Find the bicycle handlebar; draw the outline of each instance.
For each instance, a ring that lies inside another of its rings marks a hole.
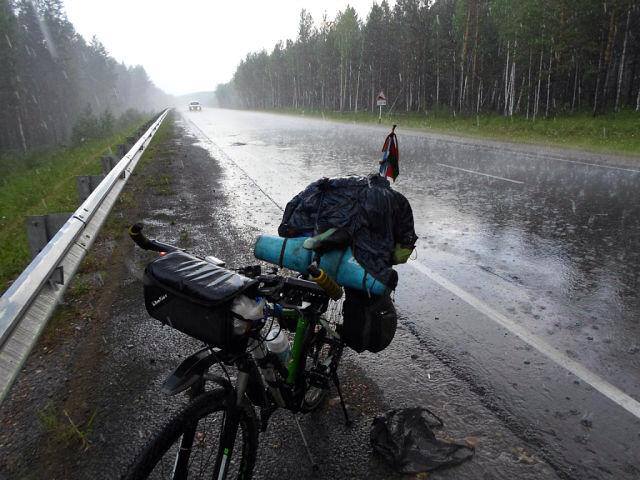
[[[178,251],[182,249],[162,242],[146,237],[142,232],[144,226],[140,223],[136,223],[129,228],[129,236],[141,249],[159,252],[169,252]]]
[[[282,276],[274,273],[270,274],[261,274],[261,270],[260,265],[251,265],[237,269],[233,269],[239,273],[262,283],[261,294],[267,297],[273,297],[273,301],[280,301],[281,295],[284,291],[312,294],[311,295],[325,294],[325,290],[315,282],[299,278]],[[129,227],[129,236],[141,249],[158,252],[168,252],[181,251],[183,250],[175,246],[146,237],[143,232],[143,225],[140,223],[136,223]]]

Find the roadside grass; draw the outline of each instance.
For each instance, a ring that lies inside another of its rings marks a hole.
[[[81,422],[74,422],[67,411],[63,409],[62,414],[54,407],[52,403],[48,403],[42,410],[38,411],[38,416],[41,423],[52,439],[66,445],[78,444],[83,451],[86,451],[91,445],[89,438],[93,430],[93,426],[97,411],[95,409],[89,417]]]
[[[168,196],[174,193],[171,187],[171,179],[170,175],[165,174],[160,176],[150,177],[146,178],[145,183],[146,187],[152,188],[156,195]]]
[[[420,130],[478,138],[529,144],[536,144],[604,153],[640,156],[640,113],[628,110],[615,113],[611,113],[594,117],[588,113],[584,113],[531,120],[519,116],[510,118],[494,114],[484,114],[477,116],[455,116],[443,111],[434,111],[420,114],[416,113],[394,113],[390,115],[383,112],[382,123],[387,125],[396,124],[400,127],[406,127]],[[279,109],[272,112],[299,115],[305,115],[352,123],[378,123],[378,112],[345,112],[293,109]]]
[[[64,475],[77,463],[79,457],[99,446],[98,436],[105,426],[104,407],[95,397],[95,372],[112,346],[105,337],[109,318],[109,307],[116,301],[117,289],[113,288],[130,276],[127,251],[137,248],[127,237],[127,227],[148,209],[145,199],[156,193],[154,187],[166,187],[171,178],[163,173],[169,170],[171,152],[168,148],[174,135],[174,115],[169,114],[145,151],[116,202],[92,247],[84,258],[79,270],[71,281],[63,300],[47,323],[29,362],[34,359],[34,367],[40,370],[43,359],[54,363],[53,376],[47,379],[51,399],[33,411],[33,420],[43,433],[38,436],[38,459],[55,459],[55,465],[46,462],[27,466],[28,478],[68,478]],[[69,366],[74,368],[73,374],[66,382],[62,376]],[[143,255],[134,266],[141,271],[146,263]],[[6,459],[15,463],[17,469],[22,467],[22,459]],[[71,178],[73,186],[71,196],[75,199],[75,179]],[[63,369],[57,372],[58,361],[63,361]],[[152,188],[148,182],[149,178],[154,178]],[[96,151],[101,152],[102,144]]]
[[[0,167],[5,173],[0,182],[0,292],[4,291],[8,285],[29,263],[30,258],[26,236],[25,220],[27,216],[58,212],[75,211],[79,205],[75,176],[97,174],[101,172],[100,158],[110,147],[123,142],[140,126],[136,125],[108,138],[90,141],[78,147],[63,147],[35,152],[26,156],[9,157],[5,156],[0,159]]]

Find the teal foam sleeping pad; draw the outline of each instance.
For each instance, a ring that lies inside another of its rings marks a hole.
[[[373,295],[382,295],[389,292],[388,288],[365,270],[354,257],[350,247],[343,249],[330,251],[322,254],[319,267],[324,271],[341,286],[365,291]],[[313,259],[314,251],[304,248],[303,244],[308,237],[285,238],[271,235],[259,235],[254,247],[254,254],[256,258],[302,273],[307,273],[307,270]]]

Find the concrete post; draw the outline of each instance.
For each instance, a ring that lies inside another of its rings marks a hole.
[[[84,202],[95,189],[103,179],[105,177],[102,175],[93,175],[89,176],[76,176],[77,183],[78,195],[80,203]]]
[[[125,156],[128,150],[124,144],[119,144],[115,147],[117,147],[117,153],[118,159],[120,159]]]
[[[55,235],[71,216],[73,212],[65,212],[63,213],[55,213],[46,215],[30,216],[26,219],[27,238],[31,256],[33,260],[38,254]]]
[[[106,175],[111,171],[117,162],[117,159],[112,155],[103,155],[101,158],[101,162],[102,166],[103,174]]]

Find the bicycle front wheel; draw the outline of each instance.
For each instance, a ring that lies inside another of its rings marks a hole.
[[[151,479],[156,480],[183,480],[220,478],[216,472],[216,462],[223,425],[228,415],[224,400],[227,393],[223,390],[213,390],[197,397],[175,416],[165,426],[146,447],[123,478],[127,480]],[[237,433],[224,478],[229,479],[247,480],[251,478],[255,463],[258,443],[258,432],[256,416],[253,408],[247,400],[240,407]]]
[[[331,381],[332,368],[337,368],[342,352],[341,344],[337,343],[335,339],[331,340],[331,335],[323,326],[318,326],[318,330],[310,347],[305,365],[307,380],[306,391],[300,410],[305,413],[319,409],[328,395]],[[342,299],[331,302],[325,315],[325,319],[331,329],[335,331],[336,327],[339,323],[342,313]]]

